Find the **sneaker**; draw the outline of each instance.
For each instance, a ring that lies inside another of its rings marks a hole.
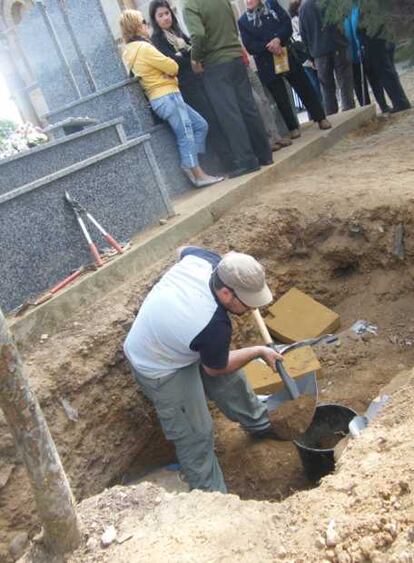
[[[332,128],[332,126],[328,119],[325,118],[319,122],[318,121],[319,129],[322,130],[327,130]]]
[[[206,176],[205,178],[201,179],[196,179],[196,177],[193,181],[193,186],[196,188],[200,188],[209,186],[220,182],[224,180],[224,176]]]
[[[291,130],[289,134],[292,140],[297,139],[301,137],[301,133],[300,129],[296,128],[298,129]]]

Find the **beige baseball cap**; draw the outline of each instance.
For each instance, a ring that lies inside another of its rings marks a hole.
[[[270,303],[273,299],[272,293],[266,283],[264,269],[256,259],[249,255],[232,251],[224,255],[217,267],[216,271],[222,283],[229,287],[244,304],[252,308],[256,308],[264,306]]]

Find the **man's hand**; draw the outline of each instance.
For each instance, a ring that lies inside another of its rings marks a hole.
[[[282,52],[282,47],[280,39],[276,37],[267,44],[266,47],[270,52],[276,55],[280,55]]]
[[[283,356],[272,348],[265,346],[259,346],[260,350],[259,355],[273,371],[276,371],[275,363],[277,359],[283,361]]]
[[[204,72],[204,70],[203,66],[201,62],[192,60],[191,63],[192,69],[195,74],[200,74]]]

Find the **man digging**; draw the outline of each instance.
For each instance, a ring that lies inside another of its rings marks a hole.
[[[242,315],[253,309],[266,305],[272,301],[272,295],[265,281],[264,268],[251,256],[231,251],[222,258],[212,251],[195,247],[186,247],[179,250],[179,261],[164,274],[145,299],[126,339],[124,349],[137,382],[145,394],[154,404],[166,438],[174,442],[178,459],[190,488],[227,493],[221,469],[214,451],[213,423],[207,406],[207,400],[212,400],[229,419],[239,424],[254,437],[277,437],[272,428],[265,405],[259,401],[241,369],[252,360],[261,357],[273,370],[277,359],[283,359],[280,354],[267,346],[254,346],[230,351],[232,328],[229,314]]]

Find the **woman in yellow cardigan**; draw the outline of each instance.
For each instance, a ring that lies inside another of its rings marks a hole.
[[[138,77],[143,88],[155,113],[163,120],[167,121],[175,134],[181,159],[181,166],[195,187],[203,187],[222,181],[222,177],[211,176],[205,173],[199,164],[198,154],[205,152],[205,142],[208,130],[207,122],[194,110],[184,102],[179,89],[177,76],[179,68],[177,63],[172,59],[164,55],[153,46],[149,39],[149,29],[141,13],[136,10],[126,10],[121,14],[120,23],[122,35],[126,45],[123,58],[128,68]]]

